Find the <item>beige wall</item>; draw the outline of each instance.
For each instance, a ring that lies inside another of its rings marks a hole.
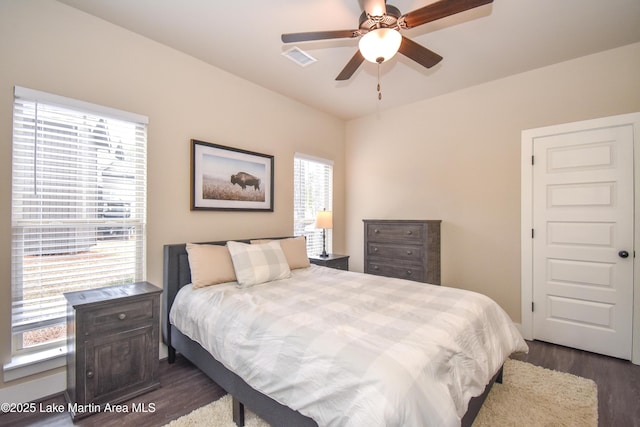
[[[363,271],[363,219],[442,219],[442,284],[477,291],[494,298],[516,322],[520,321],[520,152],[521,130],[561,123],[640,111],[640,44],[635,44],[480,85],[436,98],[349,122],[346,134],[347,251],[351,256],[351,269]]]
[[[0,353],[5,361],[9,352],[11,124],[12,87],[20,85],[149,116],[148,217],[147,279],[162,284],[162,244],[292,233],[292,158],[295,151],[335,160],[335,252],[351,254],[351,268],[362,271],[362,218],[443,219],[443,284],[484,292],[499,302],[517,323],[520,317],[520,131],[525,129],[640,110],[640,48],[637,44],[521,74],[347,123],[309,108],[173,50],[50,0],[1,0],[0,5],[0,247]],[[189,212],[189,139],[198,139],[275,155],[275,213]]]
[[[148,208],[147,279],[162,287],[162,246],[167,243],[228,239],[293,234],[293,154],[299,152],[334,160],[334,212],[336,219],[334,247],[337,252],[344,252],[344,122],[252,84],[202,62],[63,5],[49,0],[1,0],[0,5],[0,202],[0,348],[4,362],[9,356],[10,301],[10,212],[12,91],[15,84],[149,116],[148,141]],[[190,138],[275,155],[275,212],[191,212],[189,208]]]

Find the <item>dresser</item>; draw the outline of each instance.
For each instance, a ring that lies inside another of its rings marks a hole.
[[[147,282],[138,282],[130,284],[73,292],[64,294],[67,301],[67,388],[65,395],[74,421],[95,412],[97,407],[105,403],[116,404],[153,389],[159,387],[158,369],[159,365],[159,317],[161,289]]]
[[[364,220],[364,269],[365,273],[406,279],[438,285],[440,284],[440,220]]]

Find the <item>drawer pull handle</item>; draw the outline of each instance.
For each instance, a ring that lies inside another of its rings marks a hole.
[[[378,252],[378,248],[376,247],[374,247],[373,250],[374,252]]]
[[[407,233],[407,235],[412,235],[412,231],[410,230],[408,230]]]
[[[411,270],[407,270],[407,276],[411,276],[412,275],[412,271]]]
[[[126,318],[126,314],[124,313],[120,313],[118,316],[118,317],[120,320],[124,320]]]
[[[379,232],[379,230],[378,229],[374,229],[374,233],[378,234]]]
[[[94,372],[90,370],[86,373],[87,378],[91,378],[89,379],[93,378],[94,374]]]
[[[407,250],[407,255],[412,255],[413,252],[411,250]]]
[[[372,267],[374,268],[373,269],[377,271],[378,269],[379,271],[379,267],[376,265]]]

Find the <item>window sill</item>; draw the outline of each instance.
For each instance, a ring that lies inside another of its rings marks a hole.
[[[10,363],[4,365],[3,374],[4,383],[61,367],[66,366],[66,357],[67,351],[66,346],[61,346],[29,354],[14,356]]]

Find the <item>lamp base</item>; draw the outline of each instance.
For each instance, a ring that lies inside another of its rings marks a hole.
[[[329,256],[326,251],[326,229],[323,229],[323,235],[322,233],[323,241],[323,250],[321,254],[319,256],[322,258],[328,258]]]

